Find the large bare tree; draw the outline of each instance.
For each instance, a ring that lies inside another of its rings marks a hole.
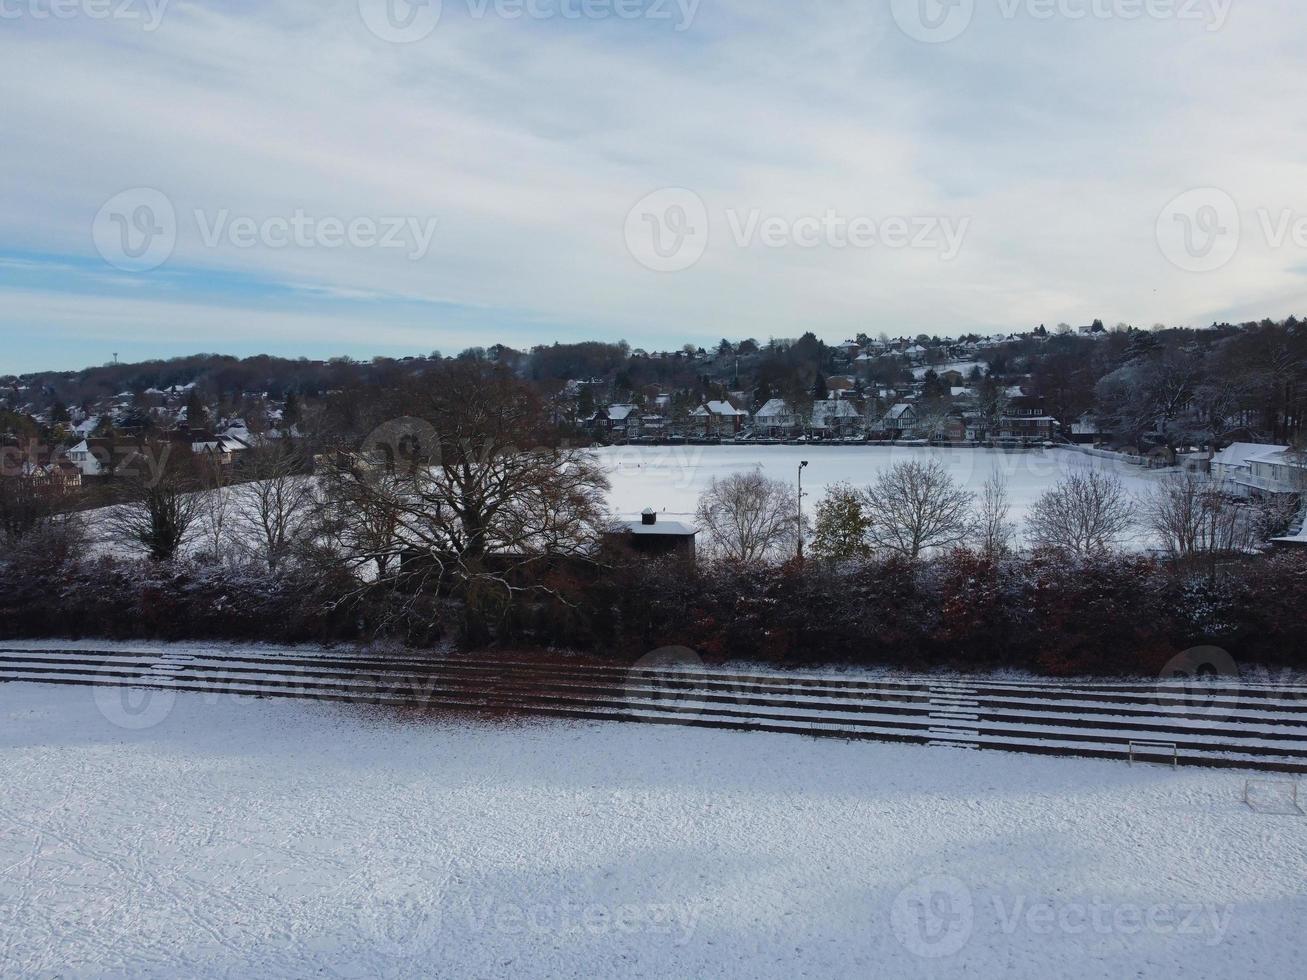
[[[869,523],[868,539],[874,549],[916,559],[926,550],[962,544],[972,533],[974,525],[972,510],[974,495],[957,484],[939,462],[933,460],[928,463],[915,461],[901,462],[881,472],[876,481],[863,491],[866,516]]]
[[[1039,498],[1030,512],[1027,523],[1028,538],[1035,547],[1066,551],[1079,555],[1100,554],[1117,548],[1122,537],[1134,527],[1136,522],[1136,505],[1118,478],[1095,468],[1069,474]]]
[[[560,443],[547,407],[536,391],[500,367],[482,361],[462,360],[448,364],[397,393],[393,408],[406,414],[379,428],[334,481],[337,505],[366,507],[368,526],[393,542],[407,560],[390,564],[391,575],[421,579],[408,585],[450,591],[465,600],[467,638],[474,643],[487,639],[492,621],[522,592],[546,590],[544,571],[559,558],[590,561],[608,524],[605,509],[606,478],[589,451]],[[376,568],[375,534],[345,536],[361,547],[349,560]]]
[[[799,519],[797,492],[784,483],[768,478],[758,469],[713,480],[701,495],[698,504],[696,519],[705,537],[705,550],[711,555],[738,562],[752,562],[766,559],[787,558],[796,553]]]

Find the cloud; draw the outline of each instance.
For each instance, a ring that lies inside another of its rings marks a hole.
[[[466,336],[524,344],[597,335],[653,346],[726,336],[794,335],[808,328],[835,340],[855,329],[945,333],[1063,321],[1206,322],[1240,309],[1261,317],[1306,309],[1299,250],[1258,241],[1251,216],[1238,256],[1220,271],[1195,277],[1167,263],[1153,236],[1162,206],[1188,187],[1221,186],[1246,209],[1298,207],[1307,132],[1295,124],[1292,95],[1307,90],[1298,46],[1307,12],[1296,0],[1236,5],[1220,29],[1174,18],[1040,18],[1016,0],[980,1],[968,30],[949,44],[922,44],[899,31],[886,0],[801,5],[771,0],[703,0],[687,31],[653,20],[476,17],[470,0],[445,0],[438,27],[419,43],[392,45],[368,33],[355,2],[191,3],[168,5],[157,31],[118,20],[6,21],[0,36],[0,81],[6,93],[0,241],[50,267],[96,259],[89,228],[102,204],[127,187],[154,187],[167,195],[179,214],[176,251],[126,309],[111,275],[97,304],[87,282],[42,312],[24,302],[4,313],[5,330],[41,334],[53,360],[60,340],[134,329],[145,343],[154,324],[173,322],[200,347],[221,347],[234,309],[270,343],[304,340],[306,310],[253,301],[265,284],[294,283],[339,340],[363,346],[405,338],[419,321],[426,345],[454,348],[456,340],[425,337],[448,319],[404,304],[453,309]],[[965,242],[952,262],[926,249],[735,246],[730,217],[753,213],[790,222],[832,210],[846,219],[928,216],[971,219]],[[262,222],[302,213],[318,220],[398,217],[438,221],[429,252],[415,262],[401,249],[207,246],[200,231],[218,212]],[[654,189],[690,187],[705,201],[712,235],[703,260],[684,272],[658,275],[633,261],[622,238],[629,209]],[[210,281],[168,275],[175,268],[211,271]]]

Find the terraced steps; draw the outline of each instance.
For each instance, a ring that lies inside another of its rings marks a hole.
[[[146,652],[63,649],[0,649],[0,681],[122,686],[247,696],[287,697],[474,710],[513,711],[558,717],[622,720],[707,727],[1119,759],[1135,758],[1284,772],[1307,772],[1307,687],[1217,683],[1190,688],[1174,683],[1047,682],[908,678],[865,679],[706,670],[628,670],[610,665],[477,657],[394,658],[354,654]]]

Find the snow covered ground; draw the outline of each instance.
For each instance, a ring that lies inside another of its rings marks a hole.
[[[624,516],[633,517],[648,506],[672,514],[693,514],[700,494],[713,479],[760,466],[769,477],[795,485],[799,463],[807,459],[810,464],[803,474],[806,510],[811,514],[829,485],[844,481],[860,487],[872,483],[880,471],[903,460],[939,461],[959,483],[978,493],[996,469],[1007,478],[1013,519],[1020,526],[1037,498],[1071,470],[1092,468],[1113,472],[1131,492],[1142,495],[1150,493],[1159,475],[1136,466],[1062,449],[1020,453],[986,449],[877,446],[686,446],[612,447],[597,451],[612,483],[611,506]]]
[[[1301,975],[1307,882],[1304,817],[1254,812],[1242,802],[1243,775],[1083,761],[614,724],[419,722],[330,704],[181,695],[156,724],[132,728],[91,689],[12,684],[0,692],[0,976],[372,977],[681,977],[1284,977]]]

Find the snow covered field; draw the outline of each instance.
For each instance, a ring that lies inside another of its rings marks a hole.
[[[1301,975],[1307,900],[1304,817],[1255,813],[1241,802],[1242,775],[1094,762],[615,724],[420,722],[325,704],[182,694],[159,724],[129,729],[90,689],[0,684],[0,974],[4,976],[403,977],[797,977],[1284,977]]]
[[[844,481],[860,487],[873,482],[878,472],[903,460],[939,460],[959,483],[978,493],[995,470],[1007,476],[1013,519],[1020,527],[1034,502],[1066,473],[1075,469],[1094,468],[1114,472],[1133,494],[1149,493],[1160,477],[1139,467],[1065,450],[1010,452],[984,449],[875,446],[687,446],[613,447],[597,451],[612,481],[611,506],[625,517],[634,517],[647,506],[672,514],[693,514],[699,496],[712,480],[760,466],[768,476],[794,485],[800,460],[810,461],[803,475],[806,509],[811,515],[827,486]]]

